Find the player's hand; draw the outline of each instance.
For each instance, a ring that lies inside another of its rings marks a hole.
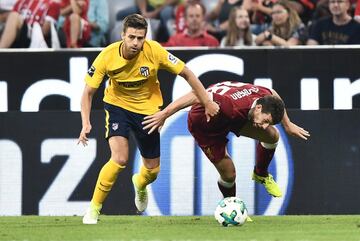
[[[78,139],[78,143],[77,144],[83,143],[82,144],[83,146],[87,146],[88,138],[87,139],[87,134],[89,134],[92,128],[91,124],[87,124],[89,125],[83,125],[80,135]]]
[[[141,123],[144,125],[143,129],[145,130],[149,130],[148,133],[149,134],[150,134],[157,129],[158,129],[159,133],[161,129],[164,124],[167,117],[166,113],[162,110],[152,115],[148,116],[145,117],[143,122]]]
[[[220,109],[219,105],[215,102],[214,101],[210,101],[205,104],[205,113],[207,122],[209,122],[211,118],[212,117],[213,117],[218,114]]]
[[[310,138],[310,133],[306,130],[301,127],[300,127],[295,124],[291,122],[288,126],[284,127],[287,134],[304,139],[305,140],[307,140],[309,136]]]

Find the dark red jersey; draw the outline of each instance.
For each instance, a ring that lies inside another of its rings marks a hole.
[[[223,82],[210,86],[206,91],[213,93],[213,100],[219,104],[220,108],[220,112],[218,116],[214,118],[207,124],[204,109],[200,104],[194,105],[189,113],[189,118],[201,118],[200,122],[205,121],[204,125],[208,128],[223,129],[234,132],[238,136],[241,128],[248,119],[248,114],[253,104],[257,99],[267,95],[272,95],[271,91],[267,88],[245,83],[226,81],[228,82]]]
[[[213,94],[213,100],[219,104],[220,108],[220,112],[207,123],[206,119],[204,107],[199,104],[195,104],[190,111],[188,117],[188,126],[189,130],[205,153],[207,152],[210,147],[216,160],[216,156],[222,156],[227,142],[227,136],[229,132],[233,132],[235,135],[240,136],[240,130],[248,120],[248,114],[254,103],[257,99],[267,95],[271,95],[273,93],[267,88],[245,83],[226,81],[211,86],[206,90]],[[208,154],[209,160],[213,159]],[[216,146],[218,148],[211,148]]]

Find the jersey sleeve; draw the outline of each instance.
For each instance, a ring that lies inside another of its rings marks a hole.
[[[152,42],[154,43],[154,48],[155,54],[156,54],[159,61],[159,68],[161,69],[165,69],[170,72],[175,74],[179,74],[184,68],[185,67],[185,63],[167,51],[166,49],[156,42]]]
[[[105,51],[103,50],[97,57],[94,61],[92,65],[87,72],[86,76],[85,77],[85,81],[90,87],[95,88],[99,88],[103,79],[106,74],[106,68]]]

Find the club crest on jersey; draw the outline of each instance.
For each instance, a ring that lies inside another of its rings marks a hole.
[[[168,56],[168,60],[175,65],[177,63],[178,59],[173,55],[169,53]]]
[[[150,74],[149,68],[145,66],[141,67],[140,68],[140,74],[145,77],[148,77]]]
[[[92,76],[93,78],[94,73],[96,69],[94,66],[91,66],[88,70],[88,72],[87,72],[91,78]]]
[[[112,129],[115,131],[118,129],[119,125],[118,123],[112,123]]]

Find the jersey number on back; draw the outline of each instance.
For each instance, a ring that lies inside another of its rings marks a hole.
[[[208,92],[215,93],[220,95],[224,95],[225,93],[231,89],[231,87],[241,87],[245,85],[246,85],[246,83],[238,82],[224,81],[226,82],[221,82],[214,85],[207,89]]]

